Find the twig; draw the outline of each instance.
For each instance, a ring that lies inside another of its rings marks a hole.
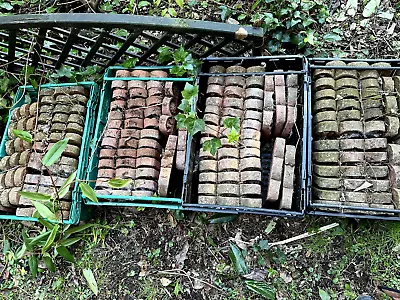
[[[316,231],[311,233],[306,233],[287,239],[282,241],[271,243],[268,245],[271,247],[275,246],[282,245],[292,242],[309,237],[317,234],[334,228],[340,225],[338,224],[340,223],[332,223],[334,224],[327,225],[320,228]]]
[[[183,270],[179,270],[175,269],[176,270],[158,271],[159,274],[175,276],[186,276],[187,278],[195,280],[205,284],[216,289],[221,292],[225,293],[225,291],[210,283],[195,277],[189,275],[185,272]],[[173,271],[177,271],[182,272],[184,273],[178,273]]]

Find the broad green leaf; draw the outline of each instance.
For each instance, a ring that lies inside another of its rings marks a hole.
[[[228,255],[235,269],[238,274],[246,274],[249,272],[248,271],[245,260],[241,251],[235,244],[231,243],[230,242],[231,251],[229,251]]]
[[[219,138],[215,138],[215,137],[210,140],[205,141],[203,144],[203,151],[208,151],[214,156],[217,152],[218,149],[222,146],[221,141]]]
[[[170,16],[175,17],[177,16],[177,13],[175,9],[171,7],[169,9],[168,7],[168,12]]]
[[[29,238],[27,234],[25,227],[22,231],[22,237],[27,250],[29,251],[33,251],[33,246],[31,242],[32,242],[32,238]]]
[[[261,250],[268,250],[270,247],[268,241],[269,240],[263,240],[259,241],[259,246]]]
[[[23,130],[13,129],[12,131],[15,136],[29,143],[33,142],[32,141],[32,135],[28,132]]]
[[[46,240],[50,234],[50,231],[45,231],[47,232],[43,232],[37,236],[33,238],[32,237],[31,244],[32,245],[34,245],[32,246],[39,244],[41,242]]]
[[[188,100],[194,98],[198,93],[198,86],[195,86],[189,83],[186,83],[184,89],[181,93],[183,97],[183,98]]]
[[[185,125],[184,124],[186,120],[186,115],[181,113],[181,114],[176,115],[175,118],[177,122],[177,125],[178,129],[185,128]]]
[[[72,238],[71,238],[61,241],[60,244],[62,246],[68,247],[74,244],[82,239],[81,237],[74,237]]]
[[[65,196],[68,192],[70,190],[70,186],[73,181],[74,181],[76,177],[77,171],[74,172],[70,174],[70,175],[63,184],[60,188],[58,192],[59,199]]]
[[[72,227],[65,231],[64,234],[66,234],[70,235],[76,233],[81,232],[95,225],[96,224],[83,224],[81,225]]]
[[[151,3],[148,1],[140,1],[138,4],[138,8],[146,7],[147,6],[151,6]]]
[[[35,192],[33,192],[19,191],[20,196],[26,198],[37,201],[42,201],[47,202],[45,201],[50,201],[52,197],[50,196],[52,195],[43,194]]]
[[[173,54],[173,58],[176,64],[177,63],[182,63],[184,62],[186,57],[188,54],[188,52],[184,49],[183,45],[175,50]]]
[[[48,229],[51,230],[52,230],[55,225],[54,224],[43,219],[40,219],[39,222]]]
[[[267,299],[272,300],[273,300],[276,298],[275,294],[275,290],[264,282],[260,282],[252,280],[245,280],[245,284],[248,289],[262,296]]]
[[[28,260],[29,267],[32,274],[35,278],[37,276],[38,268],[38,260],[36,255],[31,255]]]
[[[209,219],[208,217],[208,222],[211,224],[219,224],[224,223],[233,222],[237,220],[238,216],[237,214],[230,214],[214,213]]]
[[[123,65],[124,68],[133,68],[136,64],[138,62],[138,58],[129,58],[125,60],[122,65]]]
[[[158,48],[157,53],[158,51],[157,62],[161,64],[171,62],[173,59],[173,55],[171,51],[171,48],[167,46],[163,46],[163,47]]]
[[[187,114],[191,112],[192,105],[190,104],[192,103],[191,100],[186,99],[182,99],[182,100],[179,106],[178,105],[178,109],[182,110],[183,112]]]
[[[233,143],[239,141],[240,135],[236,129],[232,127],[227,135],[228,141],[229,143]]]
[[[96,280],[91,269],[83,269],[83,274],[86,280],[87,281],[89,286],[93,293],[97,296],[98,294],[98,288]]]
[[[234,129],[239,132],[240,130],[240,119],[237,117],[226,117],[223,123],[224,127],[228,129],[232,128],[236,128]]]
[[[130,184],[132,180],[130,179],[111,179],[108,181],[108,185],[113,188],[123,188]]]
[[[3,254],[5,254],[9,252],[11,248],[11,245],[9,240],[7,239],[6,238],[3,242]]]
[[[23,244],[22,245],[16,253],[15,258],[18,260],[22,258],[25,254],[27,249],[25,243]]]
[[[308,29],[306,32],[306,37],[304,39],[304,43],[309,43],[309,44],[314,46],[315,45],[314,36],[314,30]]]
[[[357,11],[358,4],[358,0],[347,0],[347,2],[345,8],[347,15],[352,16],[354,17]]]
[[[331,298],[329,294],[325,291],[319,288],[319,296],[321,300],[330,300]]]
[[[51,257],[48,253],[44,253],[43,256],[43,260],[46,266],[51,272],[55,272],[55,268],[54,263]]]
[[[184,0],[175,0],[176,3],[182,10],[184,6]]]
[[[59,159],[66,148],[68,143],[69,138],[66,138],[56,143],[49,149],[45,155],[42,160],[42,163],[47,167],[48,167],[52,165]]]
[[[368,18],[374,14],[378,8],[380,4],[380,0],[370,0],[366,5],[362,13],[363,17]]]
[[[330,42],[336,42],[342,40],[342,39],[338,34],[332,33],[327,33],[329,34],[325,34],[323,37],[324,40]]]
[[[57,220],[56,216],[55,215],[47,206],[40,202],[31,200],[33,205],[34,205],[41,216],[41,217],[46,218],[50,220]]]
[[[4,9],[8,11],[10,11],[14,8],[13,7],[10,3],[6,2],[0,2],[0,8]]]
[[[203,132],[205,129],[205,122],[201,119],[196,118],[198,117],[187,117],[184,123],[184,126],[190,135],[193,136],[197,133],[199,132]]]
[[[183,210],[174,210],[173,213],[176,220],[183,220],[185,217]]]
[[[75,260],[73,256],[68,250],[65,246],[59,246],[56,248],[56,252],[60,255],[67,261],[73,263],[75,262]]]
[[[94,202],[98,203],[98,199],[95,192],[88,184],[84,182],[80,182],[79,185],[80,188],[84,196],[86,197],[93,202]]]
[[[56,236],[60,227],[58,224],[56,225],[55,225],[51,231],[49,236],[45,244],[42,249],[42,253],[46,252],[53,244]]]
[[[70,78],[73,76],[72,69],[72,67],[64,66],[66,65],[61,65],[60,70],[59,68],[53,76],[57,78],[65,77]]]

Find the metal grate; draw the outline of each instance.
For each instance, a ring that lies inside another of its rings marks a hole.
[[[27,62],[40,70],[60,68],[63,64],[76,68],[97,65],[104,69],[110,66],[121,63],[129,58],[138,58],[138,65],[157,65],[156,59],[157,49],[162,46],[168,46],[175,50],[181,45],[190,50],[198,57],[203,58],[211,55],[216,56],[247,56],[253,54],[258,54],[263,43],[263,30],[259,28],[204,21],[141,16],[118,15],[112,14],[50,14],[48,15],[19,15],[2,17],[0,21],[0,63],[7,65],[8,70],[13,70],[23,67]]]

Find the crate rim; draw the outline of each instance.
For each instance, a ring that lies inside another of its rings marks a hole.
[[[117,27],[129,30],[143,29],[144,30],[164,30],[177,33],[199,33],[203,34],[212,33],[218,33],[224,36],[235,36],[235,32],[241,28],[245,29],[247,33],[246,39],[257,40],[263,41],[264,31],[262,28],[217,22],[176,18],[168,18],[152,16],[117,14],[111,14],[101,13],[97,14],[77,13],[72,14],[66,13],[54,13],[52,14],[37,14],[15,15],[5,16],[0,19],[0,29],[15,30],[22,28],[31,28],[35,27],[40,28],[65,27],[86,28],[98,27],[112,29]]]
[[[90,114],[94,109],[96,105],[99,90],[97,82],[88,81],[87,82],[65,83],[50,83],[39,85],[39,88],[65,87],[70,86],[83,86],[89,88],[89,97],[87,105],[87,110],[85,118],[85,125],[90,122]],[[24,86],[19,86],[15,95],[12,106],[9,111],[8,118],[2,139],[1,140],[0,149],[4,149],[6,141],[8,140],[8,131],[11,121],[12,111],[16,108],[15,105],[20,102],[23,97],[23,93],[20,100],[16,101],[18,93],[38,91],[31,85],[26,85]],[[72,192],[72,197],[76,197],[75,201],[77,206],[77,219],[72,221],[72,215],[66,220],[62,220],[61,224],[72,225],[76,224],[80,221],[81,213],[81,193],[76,187],[78,183],[76,182]],[[9,215],[1,213],[0,215],[0,219],[4,220],[27,221],[39,222],[40,218],[13,215]],[[84,147],[89,147],[91,135],[82,142],[79,157],[81,158],[85,150]],[[83,167],[79,158],[77,172]],[[44,218],[43,219],[53,223],[58,223],[58,221]],[[71,198],[71,208],[74,201]],[[94,123],[93,115],[91,122]],[[5,157],[0,154],[0,158]],[[85,128],[84,134],[87,133]]]

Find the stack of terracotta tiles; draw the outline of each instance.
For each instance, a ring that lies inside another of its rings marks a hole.
[[[198,204],[212,204],[232,206],[263,207],[263,199],[275,203],[279,202],[281,208],[290,209],[292,204],[293,187],[294,183],[294,168],[290,168],[292,183],[286,185],[291,192],[291,194],[281,188],[283,177],[270,179],[270,182],[279,178],[279,186],[272,188],[277,195],[273,197],[265,198],[267,193],[262,191],[262,177],[261,154],[262,142],[270,142],[279,137],[290,137],[297,118],[298,75],[262,75],[252,75],[248,73],[260,73],[265,72],[265,68],[261,66],[254,66],[247,68],[236,66],[225,67],[217,65],[210,67],[209,73],[217,74],[208,78],[204,115],[206,129],[200,141],[201,148],[205,141],[210,140],[215,137],[220,138],[222,146],[214,157],[210,152],[200,149],[198,199]],[[224,127],[224,121],[228,118],[238,117],[240,123],[239,142],[230,143],[227,137],[229,130]],[[283,192],[288,200],[281,200]],[[217,75],[222,73],[232,73],[232,75]],[[294,155],[289,164],[294,165]],[[282,149],[285,154],[285,142]]]
[[[176,132],[176,122],[174,117],[177,112],[179,97],[179,90],[176,84],[171,81],[153,80],[152,78],[165,78],[169,76],[167,72],[159,70],[148,72],[144,70],[135,70],[131,72],[126,70],[120,70],[116,72],[116,77],[135,77],[148,78],[148,80],[116,80],[111,82],[112,96],[107,123],[101,140],[96,188],[97,194],[145,197],[149,197],[157,195],[167,196],[170,176],[173,167],[183,171],[186,154],[186,131],[179,131],[179,141]],[[131,183],[123,189],[113,189],[108,185],[108,181],[113,178],[124,179],[132,179]],[[164,149],[166,144],[173,152],[173,162],[166,163],[162,161],[165,156],[171,156]]]

